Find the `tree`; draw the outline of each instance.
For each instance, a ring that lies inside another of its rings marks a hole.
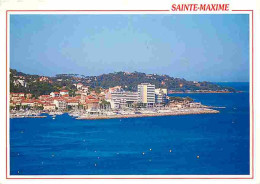
[[[65,89],[69,90],[70,95],[75,95],[76,88],[73,84],[80,82],[85,85],[90,86],[89,91],[95,90],[96,94],[101,92],[101,88],[106,89],[110,87],[118,86],[122,86],[126,90],[133,91],[137,91],[137,85],[141,83],[149,83],[154,84],[156,88],[167,88],[168,90],[183,91],[189,90],[193,91],[198,90],[207,90],[218,91],[220,90],[232,92],[236,92],[234,88],[220,86],[214,83],[204,81],[200,82],[188,81],[182,78],[177,78],[171,77],[167,75],[148,74],[137,72],[130,73],[122,72],[116,72],[107,74],[103,74],[98,76],[81,76],[74,74],[60,74],[53,77],[49,77],[52,83],[41,81],[39,81],[40,76],[36,75],[30,75],[10,69],[10,92],[17,92],[32,93],[36,97],[48,94],[53,91],[58,91],[65,88]],[[25,87],[18,84],[16,86],[13,82],[19,78],[16,76],[23,76],[28,85]],[[77,76],[77,79],[74,77]]]
[[[183,98],[187,101],[192,102],[195,100],[189,97],[188,97]]]
[[[72,110],[72,106],[70,105],[68,105],[67,109],[68,107],[68,111]]]
[[[110,102],[105,101],[107,100],[102,100],[100,104],[99,105],[101,109],[107,109],[111,107],[111,106]]]
[[[43,110],[45,108],[42,106],[35,106],[35,110]]]
[[[185,101],[193,102],[194,100],[192,98],[188,97],[175,97],[171,96],[169,97],[170,101],[182,102]]]

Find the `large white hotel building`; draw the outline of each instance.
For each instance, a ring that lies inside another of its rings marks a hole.
[[[166,103],[167,89],[160,89],[162,88],[155,89],[155,85],[153,85],[149,83],[142,83],[138,85],[138,92],[136,92],[124,91],[121,87],[117,86],[109,89],[109,95],[106,96],[106,98],[111,104],[111,108],[114,109],[132,107],[133,104],[138,103],[143,104],[143,106],[148,107],[152,107],[156,104],[162,105]]]
[[[153,106],[155,103],[155,85],[153,85],[149,83],[142,83],[138,85],[138,102],[141,103],[146,104],[148,106]]]

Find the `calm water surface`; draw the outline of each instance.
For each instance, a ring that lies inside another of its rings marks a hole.
[[[126,119],[96,120],[75,120],[66,114],[59,116],[54,120],[49,116],[42,119],[10,119],[10,171],[11,175],[89,175],[95,174],[106,175],[128,175],[132,174],[139,175],[175,174],[179,175],[186,174],[193,174],[214,175],[216,174],[227,175],[249,174],[249,102],[248,83],[225,83],[222,85],[233,86],[237,89],[245,91],[244,93],[224,94],[180,94],[176,96],[190,96],[202,104],[221,107],[227,107],[221,109],[219,114],[186,115],[182,116],[150,117]]]

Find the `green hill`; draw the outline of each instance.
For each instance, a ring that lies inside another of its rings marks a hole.
[[[128,73],[130,72],[119,72],[104,74],[97,76],[86,76],[75,74],[60,74],[53,77],[48,77],[48,81],[40,81],[41,76],[37,75],[33,75],[27,74],[11,69],[10,72],[10,92],[21,92],[32,93],[35,97],[44,94],[48,94],[53,91],[58,91],[63,88],[68,89],[72,95],[76,91],[76,87],[72,84],[80,83],[79,82],[94,89],[101,88],[106,89],[110,87],[118,86],[122,86],[126,90],[133,91],[137,91],[137,85],[141,83],[149,83],[153,84],[158,88],[167,88],[168,90],[183,91],[192,90],[190,91],[201,90],[207,90],[218,91],[223,90],[231,92],[235,92],[235,89],[228,87],[222,87],[216,84],[210,82],[202,81],[204,82],[188,81],[181,78],[177,78],[171,77],[167,75],[147,74],[138,72]],[[26,84],[24,86],[14,81],[22,78]]]

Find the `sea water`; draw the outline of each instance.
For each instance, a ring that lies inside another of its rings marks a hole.
[[[211,94],[179,94],[173,96],[188,96],[205,105],[224,108],[218,108],[219,114],[180,115],[176,116],[134,118],[124,119],[92,120],[77,120],[66,114],[58,116],[54,120],[50,115],[46,118],[32,118],[10,119],[10,175],[17,175],[138,175],[248,175],[250,168],[250,149],[249,134],[250,126],[249,87],[248,83],[220,83],[224,85],[234,87],[243,93]]]

